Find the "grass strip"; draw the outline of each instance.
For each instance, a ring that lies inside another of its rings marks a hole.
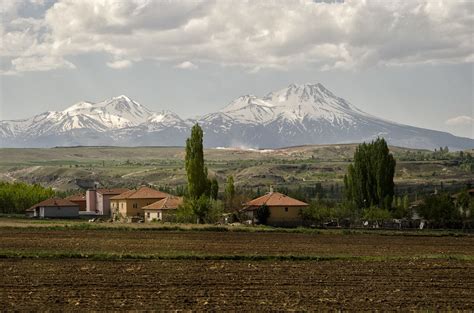
[[[159,225],[155,226],[141,225],[117,225],[111,224],[105,225],[85,223],[72,223],[70,224],[41,226],[41,224],[35,225],[33,224],[25,226],[8,225],[0,226],[0,229],[12,229],[17,230],[38,229],[51,231],[70,230],[116,231],[138,231],[161,232],[176,231],[181,232],[234,232],[257,233],[292,233],[301,234],[358,235],[404,236],[409,237],[419,236],[424,237],[461,237],[474,236],[474,233],[448,230],[404,230],[364,229],[319,229],[299,227],[295,228],[284,228],[264,226],[241,226],[243,227],[208,225],[201,226],[195,225]]]
[[[474,256],[462,255],[437,255],[403,256],[362,256],[340,255],[329,256],[307,255],[217,255],[185,254],[174,254],[170,255],[162,254],[124,254],[102,253],[87,253],[65,252],[33,252],[35,253],[23,252],[5,251],[0,253],[0,259],[84,259],[110,261],[131,260],[203,260],[226,261],[326,261],[347,260],[352,261],[398,261],[431,260],[445,260],[468,261],[474,261]]]

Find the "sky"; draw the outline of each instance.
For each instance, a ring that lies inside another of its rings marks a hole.
[[[168,109],[185,118],[217,111],[239,96],[250,94],[261,96],[294,83],[319,83],[368,113],[397,122],[432,129],[447,131],[460,136],[474,138],[474,97],[473,93],[474,59],[474,1],[407,0],[403,1],[247,1],[57,0],[0,0],[0,59],[0,120],[24,118],[50,110],[62,110],[77,102],[85,100],[95,102],[123,94],[156,111]]]

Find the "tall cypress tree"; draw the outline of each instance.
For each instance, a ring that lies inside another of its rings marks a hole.
[[[385,140],[380,138],[368,144],[364,143],[358,146],[354,155],[354,163],[349,165],[347,173],[344,178],[345,190],[347,199],[359,208],[367,208],[371,206],[376,206],[387,209],[391,208],[394,192],[394,184],[393,180],[396,162],[390,153],[387,144]]]
[[[226,203],[228,208],[232,207],[235,194],[234,179],[232,175],[231,175],[227,177],[227,179],[225,189],[225,197]]]
[[[209,189],[209,182],[207,176],[207,169],[204,165],[203,146],[203,132],[199,124],[195,124],[192,128],[191,135],[186,142],[186,149],[185,164],[188,182],[188,189],[189,197],[193,199],[198,199],[202,195],[208,193]]]
[[[218,198],[219,187],[218,182],[216,178],[214,178],[211,180],[210,191],[210,195],[211,199],[215,200],[219,199]]]

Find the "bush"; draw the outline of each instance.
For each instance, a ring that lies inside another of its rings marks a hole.
[[[363,218],[368,221],[373,222],[382,222],[382,221],[391,219],[391,215],[389,211],[388,210],[372,206],[372,207],[363,210]]]
[[[323,223],[335,220],[339,222],[344,219],[349,220],[353,220],[357,217],[355,214],[357,211],[351,207],[352,203],[344,204],[337,204],[329,201],[323,200],[318,200],[311,202],[310,206],[305,208],[301,210],[301,215],[303,220],[306,225],[313,224],[317,224],[322,225]]]
[[[204,195],[197,199],[193,199],[185,198],[184,203],[178,209],[176,213],[176,221],[183,223],[214,223],[218,222],[224,210],[223,202],[219,200],[212,200]]]
[[[182,205],[178,207],[176,214],[176,222],[183,223],[196,223],[197,219],[197,217],[194,213],[192,200],[187,198],[185,198],[183,203]]]

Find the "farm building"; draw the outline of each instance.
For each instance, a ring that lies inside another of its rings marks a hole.
[[[160,200],[153,203],[142,208],[144,215],[146,221],[160,220],[161,221],[168,216],[174,215],[179,206],[183,203],[183,197],[170,196]]]
[[[253,221],[257,220],[257,210],[263,206],[267,206],[269,210],[270,214],[267,220],[267,225],[278,226],[297,226],[302,225],[303,221],[300,213],[301,209],[309,206],[308,204],[280,193],[271,191],[265,195],[245,203],[242,211],[246,213],[249,218]]]
[[[172,195],[147,187],[141,187],[137,190],[133,190],[127,191],[119,195],[110,198],[112,214],[117,215],[121,217],[139,217],[143,216],[143,212],[142,208],[155,202],[166,198]]]
[[[54,198],[52,199],[48,199],[36,204],[27,210],[27,214],[32,217],[41,218],[79,218],[79,206],[78,204],[65,199],[58,199]]]
[[[85,194],[76,194],[78,195],[73,195],[66,198],[65,199],[77,204],[78,204],[80,212],[81,211],[85,211],[87,206],[86,198]]]
[[[111,216],[111,210],[110,199],[115,196],[119,195],[130,190],[125,188],[115,188],[111,189],[105,188],[99,189],[91,189],[86,192],[86,200],[87,202],[86,211],[91,212],[98,213],[96,214],[102,215]]]

